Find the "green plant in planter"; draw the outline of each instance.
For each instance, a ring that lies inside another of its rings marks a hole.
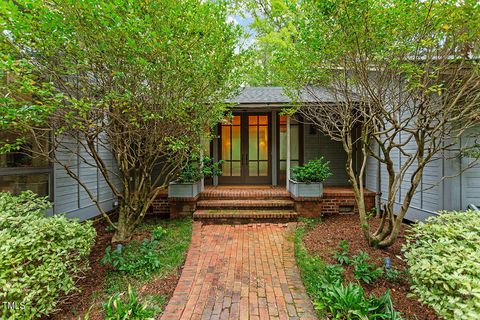
[[[329,165],[329,161],[325,161],[323,156],[318,159],[309,161],[304,165],[291,168],[292,174],[291,179],[297,182],[310,183],[322,182],[323,181],[332,175]]]
[[[193,183],[198,181],[202,179],[204,175],[201,169],[198,161],[196,157],[191,157],[187,162],[177,178],[177,182],[184,183]]]
[[[202,170],[204,177],[209,178],[216,176],[220,176],[222,174],[221,167],[221,166],[224,161],[225,160],[221,160],[217,162],[216,162],[211,158],[207,156],[204,156],[202,160],[203,165]]]

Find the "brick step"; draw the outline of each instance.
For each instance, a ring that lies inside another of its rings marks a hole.
[[[251,199],[260,200],[269,200],[273,199],[278,200],[290,200],[291,198],[290,193],[285,190],[237,190],[233,189],[223,190],[222,189],[218,190],[208,190],[208,189],[200,194],[200,200],[219,200],[223,199],[228,200],[247,200]]]
[[[196,210],[193,215],[194,220],[220,220],[224,219],[233,220],[284,220],[292,221],[297,219],[298,215],[296,212],[287,210]]]
[[[241,200],[215,199],[210,200],[201,200],[197,202],[197,209],[201,210],[204,209],[208,210],[223,209],[258,209],[275,209],[288,210],[294,208],[294,202],[291,200],[279,199],[257,200]]]

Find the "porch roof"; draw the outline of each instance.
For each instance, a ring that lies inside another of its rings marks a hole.
[[[246,87],[242,89],[238,95],[226,101],[228,103],[233,103],[239,105],[257,104],[268,105],[287,105],[293,103],[292,99],[287,95],[283,87],[264,86],[262,87]],[[300,96],[300,101],[295,101],[302,103],[314,103],[319,101],[326,102],[335,102],[337,101],[333,95],[325,88],[319,87],[304,89],[300,91],[299,98]]]

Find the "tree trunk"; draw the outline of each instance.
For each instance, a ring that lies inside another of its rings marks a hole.
[[[119,210],[119,214],[116,232],[112,238],[112,243],[119,242],[125,242],[129,241],[135,228],[135,226],[130,223],[128,207],[124,204],[120,206]]]

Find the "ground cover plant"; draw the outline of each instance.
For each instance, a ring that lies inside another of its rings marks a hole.
[[[128,315],[128,319],[154,318],[160,315],[164,307],[173,293],[180,275],[180,268],[184,261],[191,237],[192,225],[191,219],[165,220],[148,216],[146,220],[140,225],[133,235],[132,240],[121,244],[121,249],[117,249],[120,244],[112,245],[111,240],[113,232],[104,221],[99,221],[95,226],[98,232],[97,241],[90,258],[93,269],[80,284],[83,292],[74,301],[70,301],[61,306],[61,311],[52,315],[51,319],[60,320],[81,317],[92,320],[101,319],[124,319],[112,316]]]
[[[70,220],[61,215],[45,217],[44,213],[52,204],[46,199],[37,197],[31,192],[25,192],[16,197],[8,193],[0,193],[0,301],[5,302],[0,307],[2,319],[31,319],[46,315],[54,311],[58,304],[78,289],[77,282],[89,267],[88,258],[95,237],[95,230],[90,222],[80,223],[74,220]]]
[[[480,216],[478,212],[472,211],[464,212],[445,212],[438,216],[430,218],[425,222],[418,222],[408,233],[407,240],[403,248],[412,279],[414,293],[422,301],[429,305],[441,315],[447,319],[480,319]]]
[[[361,313],[368,319],[380,319],[388,314],[405,319],[440,319],[436,312],[413,297],[406,264],[402,256],[401,247],[405,240],[404,231],[408,226],[404,225],[398,242],[389,248],[383,249],[372,248],[358,235],[362,233],[356,215],[328,215],[314,222],[304,221],[304,228],[297,232],[295,247],[297,262],[306,288],[320,313],[319,317],[323,319],[329,316],[344,319],[356,318]],[[366,306],[380,312],[378,317],[373,313],[365,314]],[[373,218],[371,222],[374,226],[381,221],[377,218]]]
[[[400,319],[400,314],[394,309],[391,297],[389,292],[384,293],[379,297],[373,294],[367,295],[361,285],[353,282],[348,282],[344,277],[345,270],[341,265],[335,264],[327,264],[322,258],[315,254],[310,254],[305,247],[302,239],[306,232],[306,227],[301,227],[297,229],[295,237],[295,253],[298,265],[307,291],[312,298],[314,306],[320,317],[324,318],[349,319]]]

